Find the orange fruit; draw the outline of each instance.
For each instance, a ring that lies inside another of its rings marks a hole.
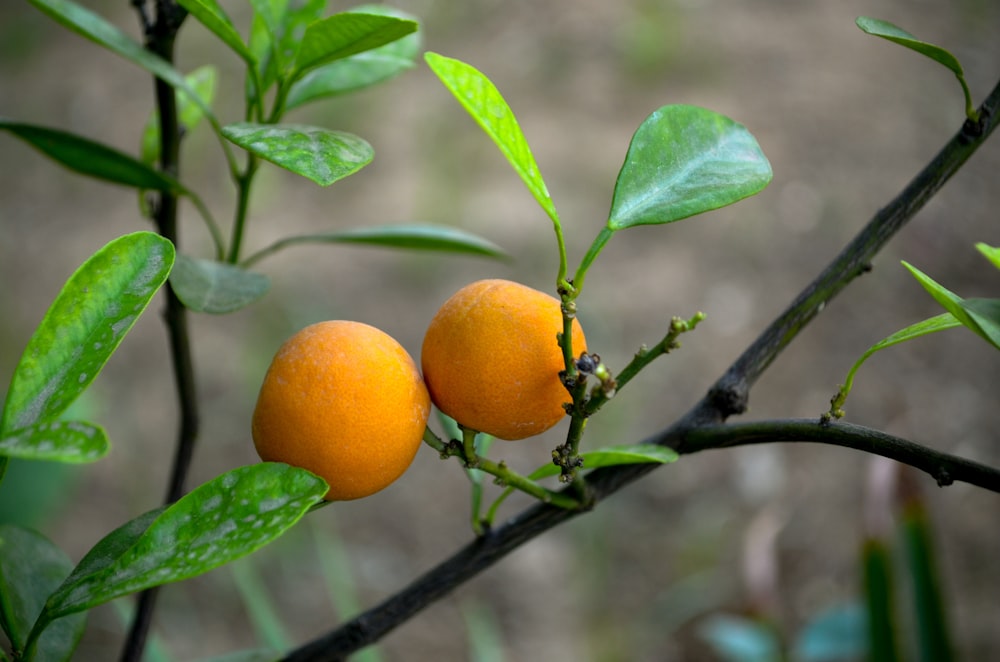
[[[431,322],[424,338],[421,361],[424,378],[432,400],[439,409],[465,427],[506,440],[516,440],[539,434],[555,425],[566,413],[562,405],[572,400],[558,374],[566,367],[556,337],[563,329],[560,302],[550,295],[511,281],[492,279],[472,283],[462,288],[444,303]],[[578,320],[572,324],[573,350],[577,355],[586,349],[586,342]]]
[[[368,496],[388,486],[408,469],[421,443],[430,409],[428,392],[412,358],[398,342],[384,332],[366,324],[349,321],[325,321],[305,327],[280,346],[264,378],[252,419],[252,437],[261,460],[282,462],[307,469],[325,479],[330,486],[325,500],[348,500]]]

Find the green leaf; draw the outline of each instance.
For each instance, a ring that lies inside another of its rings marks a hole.
[[[360,228],[336,232],[288,237],[278,241],[247,259],[245,265],[254,263],[265,257],[292,245],[301,244],[342,243],[367,245],[388,248],[440,251],[505,259],[509,256],[502,248],[483,238],[453,227],[434,225],[402,224]]]
[[[945,662],[952,659],[951,637],[947,614],[947,606],[943,596],[939,571],[933,548],[929,516],[923,504],[918,501],[912,501],[904,507],[903,522],[903,538],[911,576],[913,593],[912,602],[916,618],[915,627],[918,637],[919,659],[925,662]]]
[[[470,65],[429,51],[425,56],[426,62],[446,87],[486,133],[496,144],[526,185],[533,196],[557,226],[559,222],[556,209],[527,142],[512,111],[497,88],[486,76]]]
[[[853,382],[857,372],[870,356],[883,349],[929,334],[957,327],[963,325],[950,313],[943,314],[927,319],[904,328],[883,339],[868,349],[855,363],[849,371],[839,391],[831,401],[830,415],[838,418],[844,415],[842,408],[853,386]]]
[[[84,463],[96,461],[106,455],[110,447],[105,431],[99,426],[83,421],[57,420],[37,423],[14,431],[9,435],[0,439],[0,455],[24,459],[56,461],[67,463]]]
[[[583,469],[588,470],[603,467],[632,464],[655,463],[665,464],[675,462],[679,457],[675,451],[667,447],[651,444],[636,444],[607,447],[587,451],[580,454],[584,461]],[[561,469],[552,463],[548,463],[531,473],[528,477],[534,480],[559,474]]]
[[[248,123],[238,123],[223,127],[223,135],[232,142],[264,159],[313,181],[322,186],[327,186],[356,172],[372,161],[374,152],[367,142],[353,134],[316,127],[295,124],[271,125]]]
[[[8,131],[66,167],[78,173],[118,184],[144,189],[183,192],[183,186],[173,178],[126,154],[109,147],[74,134],[58,130],[0,118],[0,129]]]
[[[967,309],[962,298],[942,286],[918,269],[903,260],[903,265],[935,300],[961,323],[995,347],[1000,349],[1000,337],[997,333],[996,323],[990,321],[990,311],[992,306],[988,304],[974,304],[971,311]],[[980,318],[986,322],[986,328],[979,323]]]
[[[99,543],[67,580],[50,598],[35,628],[41,628],[53,620],[147,588],[196,576],[250,553],[277,538],[300,519],[310,507],[321,501],[328,488],[325,481],[305,470],[278,463],[261,463],[232,470],[200,486],[147,522],[147,516],[130,528],[113,532],[114,540]]]
[[[984,337],[995,347],[1000,349],[1000,300],[996,299],[974,298],[963,299],[959,306],[973,319]]]
[[[210,107],[213,103],[218,73],[215,67],[207,65],[195,70],[185,77],[186,82],[202,101],[201,105],[193,103],[186,94],[175,93],[180,126],[186,131],[192,130],[204,116],[202,105]],[[143,132],[141,144],[140,157],[143,163],[152,164],[156,163],[160,156],[160,126],[158,109],[154,109],[147,122]]]
[[[1000,248],[992,247],[982,242],[976,243],[976,248],[998,269],[1000,269]]]
[[[387,80],[415,66],[415,60],[421,45],[420,32],[414,32],[393,42],[316,68],[305,74],[291,86],[286,103],[286,109],[291,109],[322,98],[338,95],[368,87]],[[349,11],[390,16],[403,19],[414,20],[411,15],[386,5],[364,5]]]
[[[309,70],[327,63],[379,47],[397,40],[416,31],[419,25],[414,21],[391,16],[352,12],[342,12],[310,24],[304,34],[295,62],[294,70],[290,78],[294,80]]]
[[[27,0],[34,6],[65,27],[130,61],[160,78],[175,88],[182,91],[191,98],[194,103],[200,104],[200,100],[195,92],[187,86],[183,76],[165,60],[146,49],[118,28],[90,10],[70,0]],[[207,106],[202,105],[202,110],[215,126],[217,122]]]
[[[616,183],[607,227],[613,231],[638,225],[669,223],[731,204],[761,191],[772,179],[771,167],[752,134],[742,125],[724,116],[702,108],[684,105],[663,106],[647,117],[634,134]]]
[[[64,552],[39,533],[9,524],[0,524],[0,622],[15,650],[22,651],[27,644],[32,625],[41,612],[46,599],[57,588],[70,572],[72,564]],[[61,661],[70,659],[84,630],[86,618],[85,613],[65,620],[49,629],[39,642],[34,661]]]
[[[248,616],[257,640],[274,650],[289,650],[292,646],[292,639],[275,608],[275,601],[261,577],[251,557],[242,559],[230,565],[230,571],[245,610]]]
[[[215,0],[178,0],[178,4],[185,9],[245,61],[251,67],[256,66],[256,58],[247,46],[224,11]]]
[[[868,34],[891,41],[921,54],[941,64],[950,70],[958,77],[964,77],[962,66],[955,56],[943,48],[920,40],[908,32],[888,21],[864,16],[856,18],[856,24],[860,29]]]
[[[170,277],[171,284],[176,295],[186,307],[197,312],[220,314],[230,313],[246,307],[263,297],[270,287],[270,280],[266,275],[249,271],[238,266],[210,260],[192,258],[182,254],[178,254],[176,263]]]
[[[867,632],[864,609],[858,604],[853,603],[829,608],[812,617],[799,634],[795,643],[795,652],[794,659],[800,662],[839,662],[862,659],[867,649]],[[889,662],[879,658],[875,658],[882,662]]]
[[[867,636],[868,659],[883,662],[896,662],[899,658],[897,642],[893,584],[893,558],[886,544],[876,539],[868,539],[863,546],[864,588],[867,616]]]
[[[90,257],[68,280],[31,338],[13,375],[0,423],[0,438],[37,423],[52,420],[65,410],[94,379],[167,277],[174,260],[174,247],[169,241],[152,232],[137,232],[113,240]]]

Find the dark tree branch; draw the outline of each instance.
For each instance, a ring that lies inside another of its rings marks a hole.
[[[198,407],[186,309],[169,285],[165,289],[166,303],[163,317],[167,328],[180,414],[174,462],[166,494],[166,503],[172,503],[183,495],[199,427]],[[173,62],[176,34],[188,13],[172,0],[155,0],[155,21],[149,21],[144,0],[132,0],[146,36],[146,48],[169,62]],[[178,177],[181,135],[174,88],[161,79],[155,78],[154,89],[160,124],[160,169],[174,177]],[[154,587],[139,594],[134,618],[121,653],[121,662],[138,662],[142,658],[159,588]],[[172,192],[164,191],[159,194],[155,206],[155,222],[159,233],[175,245],[179,243],[178,220],[178,197]]]
[[[684,454],[715,448],[768,441],[809,441],[840,445],[883,455],[925,470],[943,484],[959,479],[996,491],[999,471],[872,430],[844,424],[819,425],[818,421],[722,425],[729,416],[745,411],[751,386],[784,348],[822,309],[825,304],[868,268],[871,260],[886,242],[925,204],[986,140],[995,127],[1000,106],[1000,82],[981,106],[979,123],[968,122],[890,204],[878,212],[838,256],[753,343],[683,418],[646,442],[669,446]],[[377,640],[433,602],[529,540],[580,513],[539,504],[525,510],[504,525],[473,541],[392,597],[284,657],[287,662],[337,661]],[[585,478],[596,502],[652,471],[658,465],[646,464],[596,469]]]

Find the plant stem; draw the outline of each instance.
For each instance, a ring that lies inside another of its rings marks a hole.
[[[168,332],[180,418],[174,461],[167,490],[166,503],[172,503],[183,495],[185,482],[190,466],[199,426],[198,407],[186,309],[169,286],[165,289],[166,301],[164,319]],[[180,132],[174,89],[162,79],[154,79],[154,87],[160,122],[160,168],[176,178],[179,172]],[[173,63],[176,34],[188,13],[170,0],[161,0],[156,3],[156,19],[147,29],[146,48],[168,61]],[[121,654],[122,662],[138,662],[142,657],[158,593],[156,587],[143,592],[139,597],[136,613]],[[154,220],[161,235],[178,245],[178,197],[170,192],[160,192]]]
[[[237,204],[234,216],[233,227],[229,253],[226,260],[231,264],[237,264],[239,260],[246,221],[249,207],[250,193],[253,181],[259,162],[254,154],[248,152],[245,171],[236,179],[238,191]]]

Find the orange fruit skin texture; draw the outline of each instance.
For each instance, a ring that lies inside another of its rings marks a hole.
[[[280,347],[265,376],[252,419],[252,435],[257,452],[263,461],[282,462],[309,470],[326,480],[330,488],[324,498],[329,501],[357,499],[380,491],[401,476],[410,465],[422,441],[430,407],[429,395],[413,359],[396,340],[375,327],[352,321],[328,321],[314,324],[299,331]]]
[[[550,295],[508,280],[488,279],[466,285],[444,303],[430,323],[423,342],[421,360],[424,377],[432,400],[439,409],[465,427],[506,440],[518,440],[539,434],[557,424],[566,413],[562,405],[572,400],[558,375],[566,367],[556,336],[563,328],[560,302]],[[573,351],[576,356],[586,349],[585,337],[578,321],[574,319],[572,327]]]

